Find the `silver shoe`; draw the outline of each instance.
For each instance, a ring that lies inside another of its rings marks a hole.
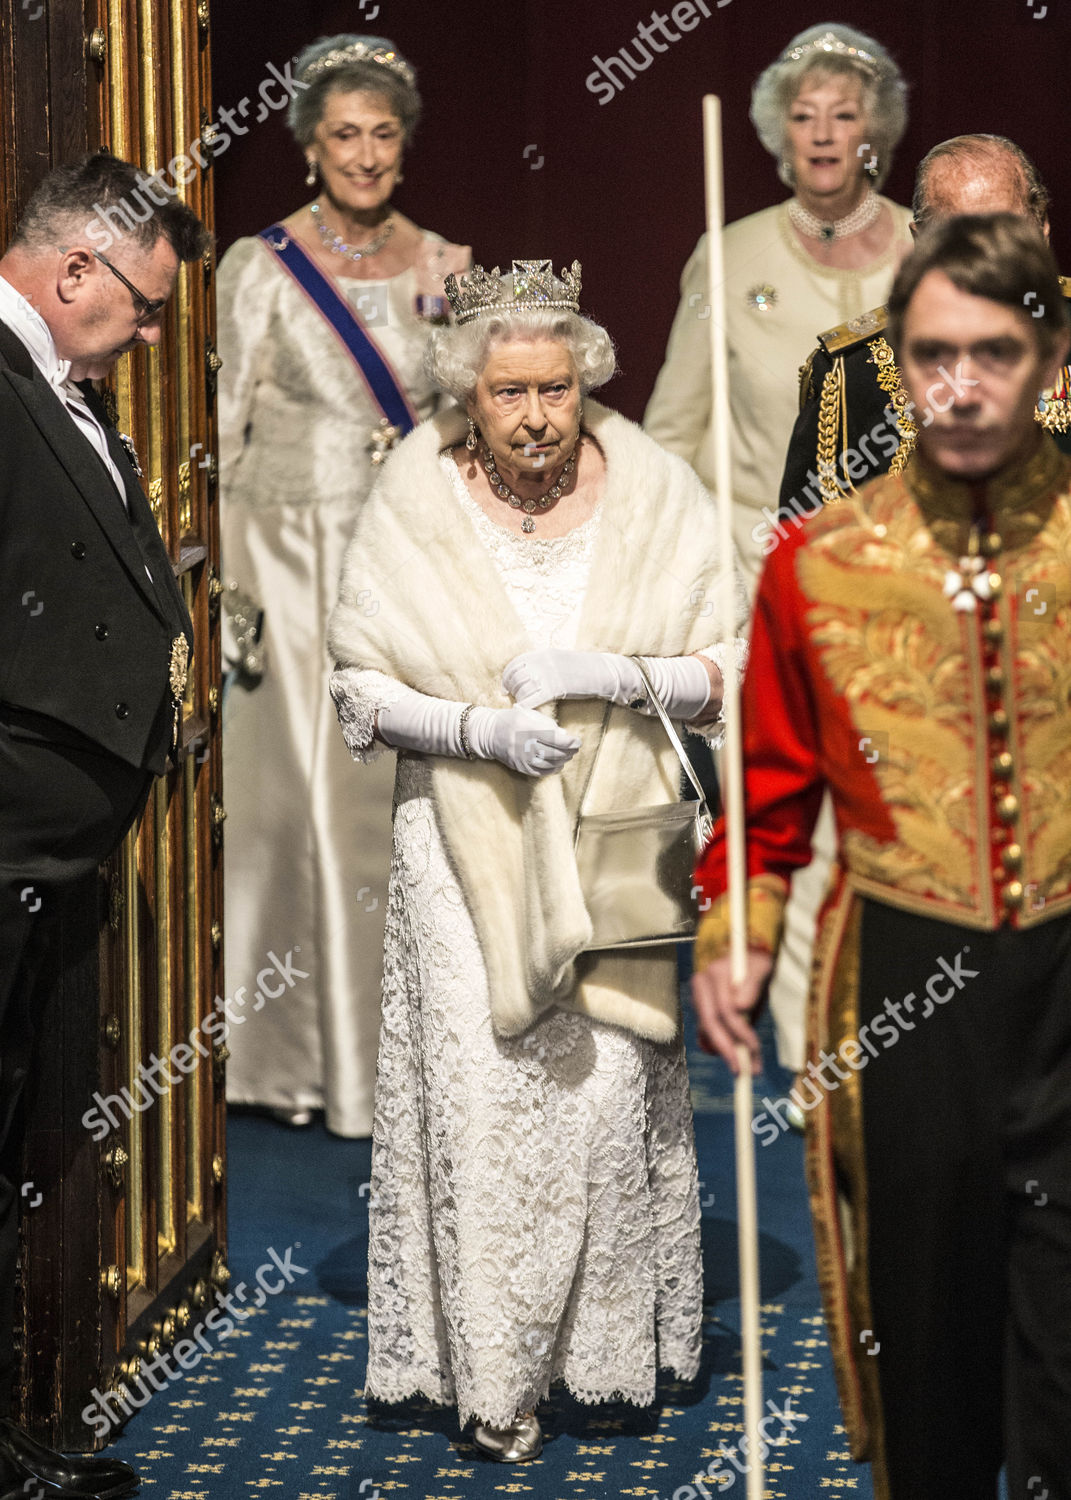
[[[476,1447],[487,1456],[499,1462],[508,1463],[519,1463],[533,1460],[541,1454],[543,1442],[542,1430],[538,1419],[534,1412],[519,1413],[515,1422],[503,1429],[480,1424],[475,1425],[473,1439]]]

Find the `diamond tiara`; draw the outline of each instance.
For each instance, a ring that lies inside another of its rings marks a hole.
[[[581,264],[575,260],[570,268],[563,268],[559,280],[554,277],[550,259],[512,261],[512,289],[503,286],[503,276],[497,265],[488,273],[481,265],[473,265],[467,276],[461,276],[460,284],[453,272],[445,278],[444,287],[459,326],[486,314],[498,311],[525,309],[564,309],[579,313],[579,296],[581,289]]]
[[[819,37],[785,51],[780,58],[780,62],[797,61],[812,53],[836,54],[856,62],[861,68],[878,76],[884,76],[888,70],[886,63],[864,49],[847,44],[832,31],[827,31]]]
[[[374,62],[392,71],[411,87],[415,85],[415,71],[395,50],[379,46],[374,46],[362,41],[357,41],[343,48],[335,49],[312,60],[299,75],[302,82],[310,82],[321,74],[337,67],[356,62]]]

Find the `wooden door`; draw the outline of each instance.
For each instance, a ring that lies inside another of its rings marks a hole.
[[[80,1416],[93,1396],[137,1379],[141,1361],[191,1332],[225,1284],[225,1041],[203,1029],[222,986],[222,900],[218,528],[214,419],[213,258],[183,267],[167,313],[161,348],[123,356],[103,393],[140,454],[145,484],[195,625],[195,653],[183,710],[180,764],[155,782],[143,819],[98,879],[71,893],[49,970],[49,997],[41,1023],[43,1051],[30,1102],[20,1256],[21,1338],[20,1420],[41,1438],[68,1450],[100,1446],[102,1436]],[[208,0],[0,0],[0,238],[6,244],[22,206],[48,168],[101,145],[145,168],[213,225]]]

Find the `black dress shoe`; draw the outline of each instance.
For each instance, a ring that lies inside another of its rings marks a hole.
[[[68,1500],[119,1500],[134,1493],[139,1484],[137,1473],[131,1466],[120,1460],[90,1456],[66,1457],[38,1442],[11,1421],[0,1419],[0,1458],[22,1472],[23,1481],[36,1479],[42,1482],[41,1500],[62,1494]],[[32,1483],[23,1492],[22,1500],[37,1500]],[[0,1490],[0,1500],[8,1500],[7,1492]],[[12,1489],[10,1493],[13,1498],[19,1491]]]
[[[74,1490],[63,1490],[26,1472],[22,1466],[14,1464],[8,1459],[0,1456],[0,1500],[95,1500],[95,1497]]]

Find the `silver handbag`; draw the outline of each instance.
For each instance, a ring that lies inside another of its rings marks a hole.
[[[699,799],[618,812],[584,816],[582,810],[598,755],[597,749],[580,802],[574,847],[581,888],[594,931],[586,951],[679,943],[695,935],[697,911],[692,895],[695,862],[710,838],[714,823],[703,790],[682,743],[651,683],[644,663],[635,658],[652,704]],[[605,731],[611,704],[602,723]]]

